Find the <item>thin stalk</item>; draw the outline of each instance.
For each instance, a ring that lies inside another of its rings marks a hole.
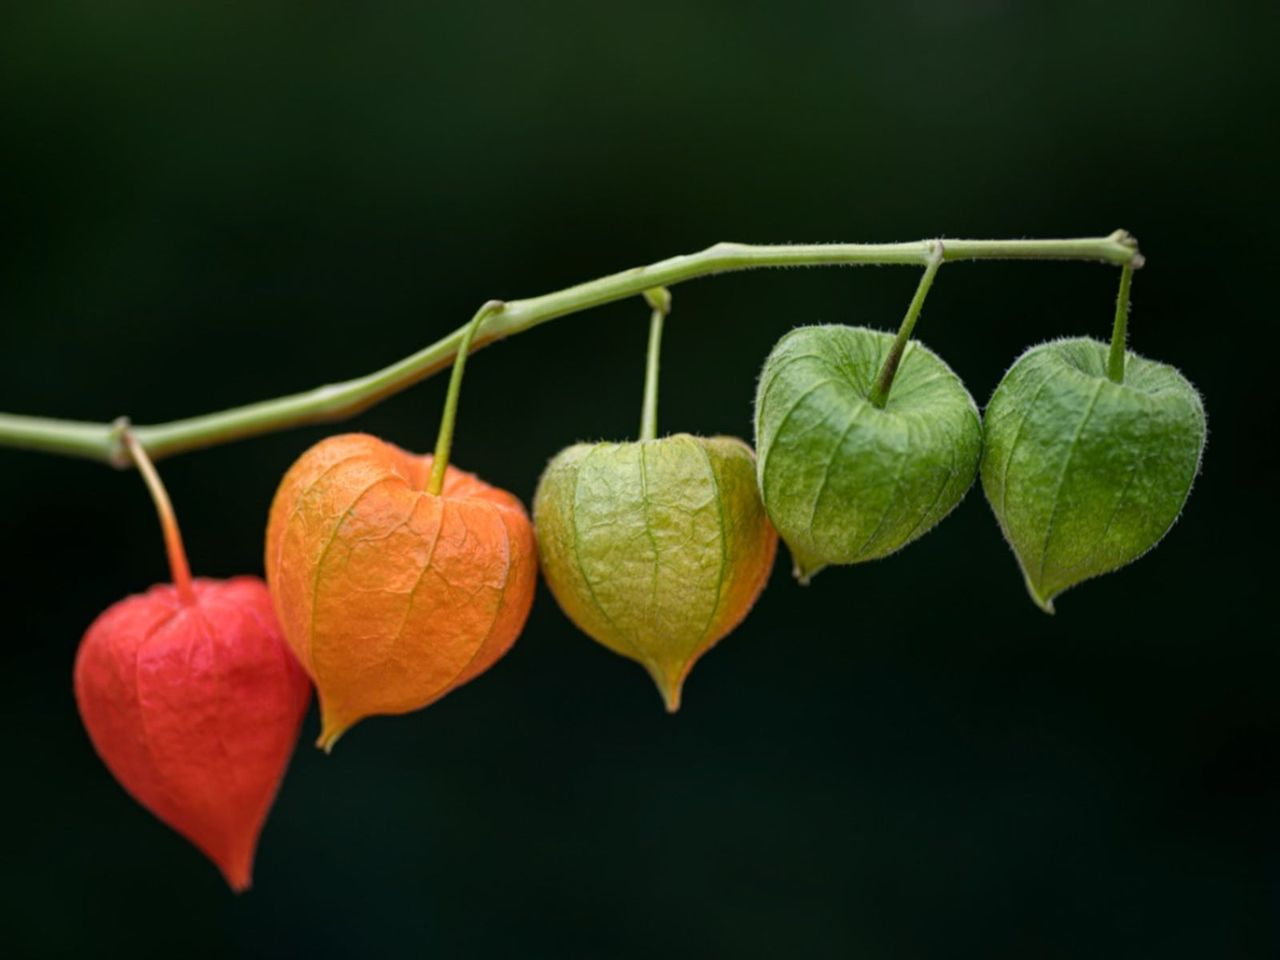
[[[916,290],[893,343],[880,371],[869,398],[874,407],[883,408],[887,403],[890,391],[902,358],[937,272],[945,258],[944,243],[938,241],[921,277]]]
[[[664,321],[671,308],[671,294],[664,288],[656,288],[645,293],[645,299],[652,308],[650,322],[640,435],[640,440],[656,440],[657,426],[658,385],[661,343]]]
[[[448,387],[432,463],[432,468],[426,489],[429,494],[437,496],[441,493],[449,462],[462,380],[467,356],[476,333],[487,318],[503,310],[504,304],[499,301],[490,301],[483,305],[464,329],[463,338],[456,355]]]
[[[161,524],[172,579],[181,602],[187,605],[195,604],[195,599],[190,571],[180,532],[169,496],[155,468],[143,447],[126,423],[118,423],[116,429],[125,448],[140,473],[149,491]]]
[[[1118,384],[1123,383],[1124,377],[1127,336],[1127,324],[1130,305],[1130,293],[1133,270],[1132,264],[1124,264],[1121,268],[1120,280],[1108,362],[1108,378]]]
[[[890,244],[749,245],[722,242],[695,254],[678,256],[534,298],[510,301],[471,346],[474,350],[556,318],[640,294],[656,286],[666,286],[718,273],[772,267],[890,264],[928,266],[935,241]],[[461,347],[467,328],[462,327],[414,354],[369,375],[299,393],[210,414],[133,429],[133,434],[153,460],[306,424],[344,420],[450,366]],[[1105,237],[1052,240],[947,240],[943,261],[1018,259],[1093,261],[1137,268],[1143,263],[1135,240],[1122,230]],[[125,468],[131,463],[128,453],[111,424],[0,414],[0,446],[19,447],[43,452],[87,458]]]

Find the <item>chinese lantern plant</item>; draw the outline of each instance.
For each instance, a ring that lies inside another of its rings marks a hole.
[[[640,440],[626,443],[577,444],[554,456],[541,478],[534,501],[534,520],[543,571],[554,596],[568,617],[598,643],[643,665],[654,680],[670,713],[679,709],[683,685],[696,660],[742,621],[764,587],[775,556],[776,535],[761,505],[754,482],[754,457],[749,446],[734,437],[656,436],[658,358],[663,321],[671,302],[666,289],[647,294],[653,308]]]
[[[284,476],[271,507],[266,542],[267,577],[285,637],[318,688],[322,728],[318,742],[327,752],[347,729],[368,715],[404,713],[422,708],[491,667],[514,643],[530,611],[536,583],[536,551],[528,518],[518,498],[448,464],[466,352],[479,325],[502,306],[490,302],[469,325],[452,374],[434,456],[417,456],[369,435],[349,434],[327,438],[304,453]]]
[[[859,327],[803,327],[783,337],[767,360],[758,387],[756,417],[762,499],[791,552],[802,583],[828,564],[858,563],[890,554],[930,530],[962,499],[979,468],[985,494],[1018,561],[1032,599],[1051,614],[1055,595],[1082,581],[1119,568],[1153,547],[1176,520],[1198,471],[1206,434],[1203,407],[1197,392],[1178,371],[1125,350],[1133,261],[1123,264],[1111,346],[1089,339],[1062,340],[1029,349],[1011,368],[993,395],[982,422],[964,384],[939,358],[909,338],[946,249],[938,242],[896,338]]]
[[[1206,418],[1199,393],[1175,368],[1145,359],[1125,349],[1132,267],[1123,267],[1111,345],[1084,338],[1060,340],[1030,348],[1012,366],[994,392],[985,414],[987,441],[980,470],[985,494],[1019,563],[1031,598],[1047,613],[1054,612],[1054,597],[1072,586],[1128,564],[1155,546],[1178,518],[1199,468],[1206,439]]]
[[[74,666],[74,689],[79,712],[96,751],[121,785],[143,806],[206,853],[236,892],[249,888],[258,838],[295,745],[311,692],[307,678],[283,642],[264,582],[247,575],[226,580],[192,579],[169,498],[140,445],[127,433],[125,440],[154,497],[165,536],[173,581],[114,604],[95,620],[83,638]]]
[[[863,327],[831,326],[801,327],[782,337],[767,359],[758,384],[755,419],[761,496],[771,519],[791,551],[796,577],[804,584],[827,565],[860,563],[890,555],[936,526],[960,501],[973,483],[983,441],[978,409],[961,381],[938,356],[910,338],[942,258],[943,248],[938,243],[896,337]]]
[[[77,703],[94,747],[126,791],[212,858],[235,890],[248,887],[257,839],[293,747],[314,680],[322,707],[319,744],[326,749],[363,717],[418,710],[490,668],[516,641],[532,604],[539,556],[549,587],[567,617],[598,643],[645,666],[673,713],[693,664],[744,619],[767,581],[780,533],[804,582],[824,567],[885,558],[930,531],[960,502],[977,475],[1035,602],[1049,612],[1062,590],[1131,562],[1160,541],[1184,506],[1206,442],[1202,399],[1179,372],[1126,350],[1131,273],[1143,261],[1131,236],[1118,230],[1107,237],[1055,240],[955,240],[895,244],[719,245],[526,300],[486,304],[469,324],[416,354],[366,377],[192,419],[137,429],[0,414],[0,443],[139,467],[152,492],[165,532],[174,582],[119,602],[92,623],[74,666]],[[537,485],[533,528],[518,498],[448,464],[462,376],[469,349],[568,314],[643,293],[652,308],[641,432],[636,442],[576,444],[553,457]],[[766,361],[755,395],[756,453],[738,438],[656,434],[658,355],[670,284],[730,270],[772,266],[870,263],[922,265],[924,273],[896,336],[857,326],[802,327],[784,335]],[[348,417],[450,363],[454,364],[434,455],[419,457],[365,433],[334,436],[312,447],[286,472],[271,506],[265,545],[267,579],[192,580],[167,497],[149,459],[302,423]],[[1111,347],[1090,339],[1059,340],[1026,350],[1001,381],[981,418],[965,385],[939,357],[910,337],[942,262],[1009,258],[1099,260],[1121,268]]]

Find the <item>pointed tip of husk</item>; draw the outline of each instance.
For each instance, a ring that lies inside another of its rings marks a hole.
[[[331,754],[334,746],[345,731],[340,730],[338,731],[325,731],[316,739],[315,746],[321,750],[327,755]]]
[[[667,714],[674,714],[678,712],[681,706],[683,685],[688,669],[681,669],[671,672],[665,672],[650,668],[650,673],[661,695]]]
[[[252,877],[247,874],[245,876],[233,878],[231,875],[224,875],[227,882],[232,892],[237,895],[243,894],[249,891],[252,887]]]
[[[677,685],[670,689],[663,689],[661,690],[667,714],[674,714],[679,711],[681,704],[681,696],[682,694],[681,685]]]
[[[1032,583],[1028,576],[1026,582],[1027,589],[1030,596],[1034,603],[1045,613],[1049,615],[1053,615],[1056,613],[1053,601],[1055,595],[1043,596]]]
[[[239,857],[233,862],[225,864],[219,862],[217,865],[225,880],[232,892],[238,895],[245,893],[252,888],[252,877],[253,851],[250,851],[247,856]]]
[[[812,578],[828,566],[828,564],[816,561],[811,563],[803,559],[792,550],[793,568],[793,576],[802,587],[810,585]]]
[[[314,744],[327,755],[331,753],[335,744],[350,728],[355,722],[339,721],[324,715],[322,711],[322,731]]]

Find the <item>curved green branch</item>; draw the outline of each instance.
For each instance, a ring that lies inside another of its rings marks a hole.
[[[720,243],[698,253],[678,256],[533,298],[507,302],[504,309],[488,321],[472,346],[475,350],[548,321],[662,287],[717,273],[770,267],[860,265],[929,265],[934,240],[877,244],[756,245]],[[153,460],[301,425],[347,419],[451,365],[468,329],[466,324],[427,347],[383,369],[361,377],[270,400],[167,423],[132,427],[130,432]],[[111,423],[94,423],[0,414],[0,445],[101,461],[122,468],[133,464],[118,428]],[[1135,240],[1122,230],[1105,237],[1056,240],[946,240],[943,261],[1015,259],[1095,261],[1137,269],[1143,263]]]

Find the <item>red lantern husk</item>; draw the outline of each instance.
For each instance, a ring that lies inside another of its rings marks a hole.
[[[257,840],[297,740],[310,695],[310,682],[284,643],[265,584],[255,576],[224,580],[199,579],[176,586],[163,584],[115,604],[98,617],[84,636],[75,664],[75,691],[80,714],[96,750],[118,781],[142,805],[198,847],[217,865],[236,892],[249,888]]]

